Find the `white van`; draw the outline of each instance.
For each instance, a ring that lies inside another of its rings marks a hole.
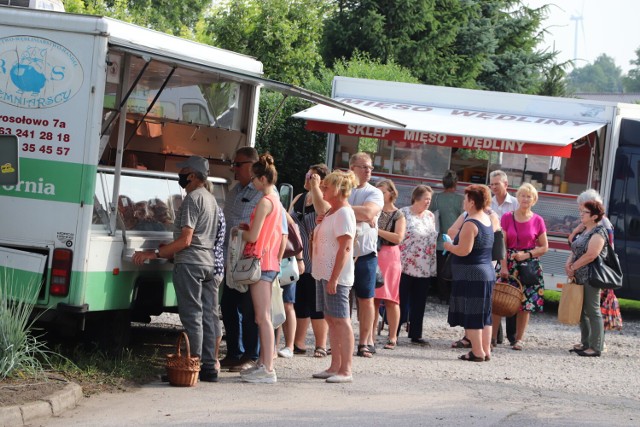
[[[0,135],[14,135],[20,141],[19,182],[15,185],[0,185],[0,279],[34,287],[33,300],[44,321],[54,323],[71,333],[92,323],[103,329],[102,338],[123,342],[131,320],[144,321],[164,311],[177,310],[170,263],[136,266],[129,261],[134,250],[153,248],[172,239],[173,219],[184,194],[177,182],[177,163],[194,154],[209,158],[211,178],[219,204],[223,207],[227,186],[233,178],[229,161],[238,147],[254,145],[260,87],[265,86],[292,95],[340,106],[336,102],[300,88],[262,79],[262,64],[254,58],[186,40],[108,18],[6,7],[0,7]]]

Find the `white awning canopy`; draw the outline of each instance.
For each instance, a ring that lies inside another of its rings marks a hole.
[[[317,105],[292,116],[307,120],[307,130],[388,140],[472,149],[478,149],[519,154],[528,154],[571,157],[571,143],[603,127],[607,123],[559,119],[525,115],[495,112],[489,112],[459,108],[447,108],[396,102],[387,102],[373,99],[337,97],[335,100],[404,124],[405,128],[393,126],[374,120],[321,105]]]

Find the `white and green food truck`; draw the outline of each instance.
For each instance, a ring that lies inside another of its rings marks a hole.
[[[42,320],[60,326],[59,330],[73,332],[94,325],[103,328],[103,338],[125,337],[131,320],[145,321],[162,312],[176,310],[170,263],[136,266],[129,261],[134,250],[151,249],[172,238],[173,220],[184,195],[177,182],[177,163],[194,154],[209,158],[212,181],[219,204],[223,207],[227,186],[233,178],[229,163],[237,147],[254,145],[260,87],[264,86],[291,95],[339,106],[336,102],[300,88],[262,78],[262,64],[254,58],[186,40],[108,18],[0,6],[0,135],[18,137],[20,178],[16,185],[0,185],[0,277],[7,289],[34,289],[31,298]]]

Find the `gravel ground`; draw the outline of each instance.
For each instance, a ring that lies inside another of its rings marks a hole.
[[[393,351],[381,349],[386,341],[386,328],[378,338],[378,353],[366,366],[367,373],[411,378],[416,376],[416,366],[412,363],[395,363],[398,358],[417,358],[430,362],[419,369],[428,367],[429,379],[476,381],[500,384],[508,383],[533,389],[556,391],[640,400],[640,319],[624,320],[623,331],[607,331],[605,340],[607,351],[599,358],[583,358],[567,351],[580,340],[579,327],[559,324],[556,313],[542,313],[532,315],[525,339],[524,351],[514,351],[508,345],[499,345],[494,349],[491,362],[483,365],[482,375],[478,376],[476,363],[461,363],[456,358],[468,350],[450,348],[452,343],[464,335],[461,327],[452,328],[446,323],[448,306],[429,301],[426,308],[423,333],[430,345],[425,347],[411,345],[403,329],[400,336],[397,349]],[[302,363],[305,359],[317,363],[317,358],[294,358],[301,363],[292,365],[290,375],[307,375],[315,364]],[[154,323],[180,324],[176,314],[166,314],[153,319]],[[313,348],[312,334],[308,333],[307,348]],[[354,331],[358,332],[358,325],[354,320]],[[361,362],[366,360],[355,357],[355,362]],[[357,374],[358,364],[353,367]]]
[[[554,313],[534,315],[526,338],[526,347],[521,353],[501,345],[494,351],[491,362],[469,363],[457,359],[465,350],[451,348],[451,343],[462,336],[462,328],[451,328],[446,325],[447,307],[430,301],[424,320],[424,336],[431,345],[424,347],[411,345],[404,332],[395,351],[381,348],[386,339],[386,330],[379,338],[379,350],[372,360],[354,356],[353,367],[354,383],[337,385],[312,379],[310,374],[326,369],[330,360],[311,357],[312,335],[308,333],[308,355],[275,361],[278,383],[272,386],[242,383],[238,374],[222,372],[218,383],[201,383],[191,388],[170,387],[158,381],[126,393],[97,395],[82,401],[78,407],[42,424],[50,426],[119,426],[123,425],[162,426],[184,425],[273,426],[291,425],[360,427],[365,426],[514,426],[635,426],[640,424],[640,362],[638,356],[640,320],[627,321],[622,332],[607,332],[607,352],[601,358],[583,358],[567,351],[579,338],[579,328],[559,325]],[[164,315],[154,319],[154,323],[176,327],[176,315]]]

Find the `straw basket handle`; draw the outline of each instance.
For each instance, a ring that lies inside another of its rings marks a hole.
[[[177,346],[177,357],[180,358],[181,356],[181,344],[184,339],[186,350],[186,359],[189,360],[191,359],[190,346],[188,335],[183,331],[180,335],[177,341],[176,348]]]
[[[521,301],[523,301],[527,298],[524,295],[524,287],[519,279],[515,275],[511,275],[508,277],[512,279],[517,283],[518,287],[523,294]]]
[[[523,291],[523,296],[522,300],[523,302],[526,298],[524,296],[524,287],[519,279],[514,275],[509,275],[508,278],[513,280],[513,281],[518,285],[514,287],[518,288],[522,293]],[[499,280],[504,280],[500,275]]]

